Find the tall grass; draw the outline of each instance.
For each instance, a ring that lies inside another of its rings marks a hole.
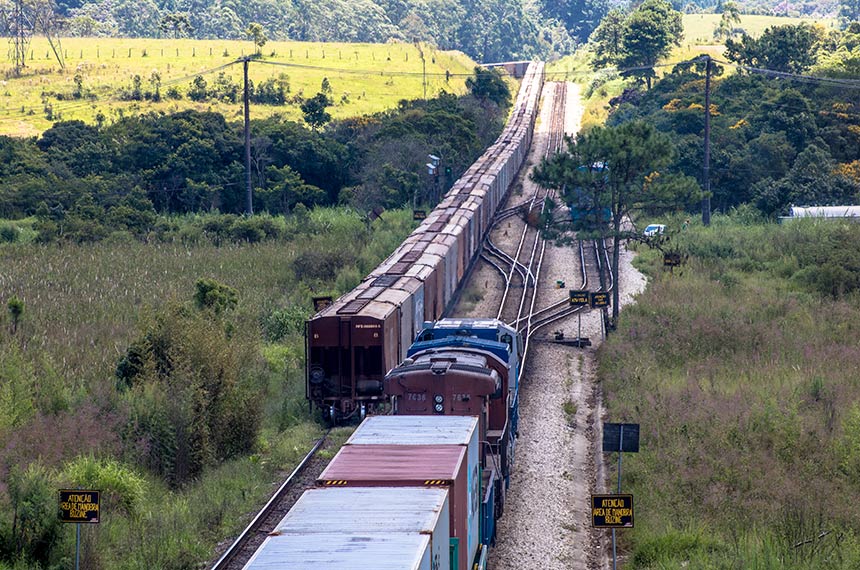
[[[206,239],[143,242],[106,242],[88,245],[17,243],[0,244],[0,303],[15,295],[24,301],[24,314],[14,336],[4,313],[0,321],[0,442],[5,454],[0,466],[0,518],[12,520],[5,497],[5,472],[15,465],[24,466],[38,459],[59,479],[67,463],[82,455],[130,460],[141,450],[128,448],[129,400],[116,391],[115,365],[152,315],[171,302],[191,302],[196,279],[207,276],[236,289],[239,297],[234,334],[252,334],[261,356],[254,384],[264,415],[259,441],[250,454],[208,469],[197,480],[176,489],[138,467],[148,486],[137,514],[106,513],[98,531],[87,530],[91,568],[192,568],[212,557],[218,541],[240,529],[250,514],[272,490],[271,482],[279,471],[291,469],[321,431],[309,415],[304,396],[304,358],[303,319],[312,313],[311,296],[342,293],[396,247],[413,227],[410,211],[389,211],[370,225],[355,211],[333,207],[278,221],[283,238],[252,244],[226,243],[216,247]],[[318,258],[334,254],[328,273],[310,277],[297,270],[297,257]],[[67,558],[73,543],[67,532],[57,559]],[[177,236],[182,236],[188,220],[176,218]],[[264,327],[274,319],[282,325],[273,333]]]
[[[692,255],[688,264],[672,274],[658,271],[636,305],[624,311],[621,326],[600,351],[600,371],[610,418],[641,423],[641,451],[625,460],[624,490],[636,494],[637,528],[624,536],[633,568],[856,568],[860,557],[860,503],[852,499],[860,482],[860,408],[855,404],[860,396],[860,300],[850,287],[835,295],[812,275],[860,246],[860,227],[835,224],[746,225],[719,218],[710,229],[694,228],[676,238],[678,247]],[[846,269],[855,274],[860,266],[848,263]]]

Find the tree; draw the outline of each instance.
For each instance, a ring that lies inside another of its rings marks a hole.
[[[543,0],[543,13],[562,22],[567,30],[580,41],[585,41],[603,19],[607,13],[609,3],[604,0]]]
[[[622,67],[635,68],[626,74],[646,79],[648,89],[651,89],[651,80],[655,75],[653,68],[660,59],[669,55],[673,47],[679,45],[683,37],[683,26],[680,12],[674,10],[668,0],[645,0],[625,21],[622,43],[623,54],[619,63]]]
[[[262,53],[262,49],[268,40],[262,25],[253,21],[248,26],[244,33],[253,41],[255,48],[255,55],[260,56]]]
[[[744,34],[740,41],[729,39],[725,41],[726,50],[725,55],[727,59],[745,65],[789,73],[803,73],[817,62],[817,46],[821,38],[821,31],[806,22],[798,25],[771,26],[757,39]]]
[[[624,29],[625,13],[617,8],[609,11],[589,38],[594,54],[592,65],[595,70],[611,65],[615,65],[619,60],[622,54],[622,44]]]
[[[731,37],[734,33],[734,25],[739,24],[741,20],[738,5],[731,0],[729,0],[723,4],[723,10],[721,18],[717,28],[714,30],[714,36],[718,39]]]
[[[333,104],[331,99],[323,93],[317,93],[315,96],[302,103],[300,107],[302,111],[305,120],[314,130],[318,130],[322,126],[331,120],[331,116],[325,109]]]
[[[7,303],[7,308],[12,319],[11,330],[12,335],[16,334],[19,323],[24,311],[24,302],[16,296],[12,296]]]
[[[501,72],[496,68],[489,69],[480,67],[475,67],[474,72],[474,77],[467,78],[466,85],[473,96],[483,102],[491,101],[502,107],[507,106],[510,102],[511,95],[508,87],[504,80]]]
[[[192,31],[191,23],[188,14],[183,12],[170,12],[163,15],[158,26],[159,30],[163,33],[171,33],[174,39],[186,36]]]
[[[543,159],[533,175],[533,180],[544,186],[558,190],[568,203],[584,192],[589,194],[595,208],[608,208],[611,213],[610,231],[613,242],[612,273],[618,276],[621,239],[630,235],[622,230],[622,223],[632,212],[646,208],[650,210],[676,208],[688,202],[693,194],[697,192],[698,186],[692,178],[672,174],[665,171],[675,157],[675,150],[668,136],[657,131],[651,124],[640,121],[631,121],[616,127],[597,127],[568,141],[567,151]],[[613,324],[617,322],[619,311],[619,287],[613,288]]]

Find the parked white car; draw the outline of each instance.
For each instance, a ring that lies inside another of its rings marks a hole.
[[[644,230],[643,235],[646,237],[653,237],[659,235],[661,235],[665,232],[666,226],[662,224],[649,224]]]

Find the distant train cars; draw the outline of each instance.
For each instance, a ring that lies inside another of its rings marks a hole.
[[[387,401],[383,392],[385,375],[401,361],[424,322],[439,319],[455,297],[463,279],[477,255],[498,206],[504,198],[527,154],[531,141],[544,75],[542,62],[530,65],[521,85],[512,114],[500,137],[466,172],[412,234],[356,288],[319,312],[306,323],[306,396],[332,422],[348,417],[360,416]]]
[[[356,570],[484,570],[495,531],[494,465],[482,457],[477,418],[460,416],[373,416],[364,421],[317,479],[317,488],[307,491],[277,526],[246,565],[245,570],[282,569],[298,570],[321,569]]]

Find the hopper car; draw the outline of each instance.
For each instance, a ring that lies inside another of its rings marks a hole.
[[[530,145],[544,76],[543,63],[535,62],[528,67],[509,120],[498,139],[456,182],[435,208],[393,253],[367,276],[358,287],[339,298],[306,322],[306,396],[312,406],[322,410],[324,417],[332,423],[353,417],[363,417],[369,412],[387,405],[384,384],[386,374],[406,357],[409,348],[426,321],[437,321],[455,301],[463,280],[477,256],[498,207],[524,161]]]

